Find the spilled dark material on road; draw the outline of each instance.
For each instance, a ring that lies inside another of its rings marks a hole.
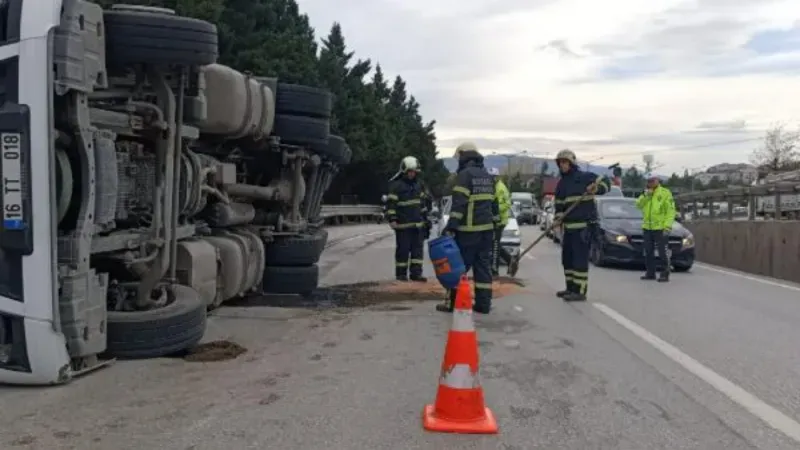
[[[232,360],[243,354],[247,351],[245,348],[233,342],[225,340],[220,340],[198,345],[190,349],[183,355],[183,359],[189,362],[212,362]]]
[[[435,281],[431,280],[425,283],[387,281],[354,283],[316,289],[310,295],[303,297],[295,295],[267,295],[255,296],[229,303],[230,306],[245,307],[265,306],[269,307],[325,309],[338,308],[362,308],[404,302],[424,302],[443,301],[446,295],[445,290]],[[493,283],[496,297],[500,297],[520,291],[525,286],[518,280],[506,277],[499,277]]]

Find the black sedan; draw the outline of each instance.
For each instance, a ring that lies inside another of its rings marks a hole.
[[[593,235],[590,257],[593,264],[597,266],[605,266],[613,264],[619,264],[644,265],[643,231],[642,233],[643,216],[641,211],[636,207],[634,198],[608,197],[597,197],[596,201],[598,216],[597,232]],[[695,260],[695,251],[694,238],[691,232],[676,221],[669,236],[669,246],[668,250],[671,264],[676,272],[685,272],[690,270]],[[663,265],[664,260],[663,255],[656,255],[659,265]]]

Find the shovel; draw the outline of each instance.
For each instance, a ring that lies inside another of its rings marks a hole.
[[[508,264],[507,273],[508,276],[513,277],[517,274],[520,262],[523,257],[541,241],[557,227],[561,225],[561,220],[554,221],[542,234],[527,247],[515,257],[510,260]],[[561,217],[565,217],[577,207],[581,203],[594,194],[587,192],[582,195],[580,199],[565,210]]]

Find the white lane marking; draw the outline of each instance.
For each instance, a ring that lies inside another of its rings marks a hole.
[[[675,347],[656,336],[606,305],[594,302],[593,306],[601,312],[640,338],[696,376],[701,379],[758,418],[800,444],[800,424],[747,391],[720,375]]]
[[[522,312],[523,310],[524,309],[520,306],[516,305],[513,308],[514,310],[518,312]]]
[[[528,259],[532,260],[536,260],[536,257],[530,254],[526,254],[525,257]]]
[[[696,262],[695,264],[703,269],[741,278],[751,281],[753,281],[768,285],[787,289],[800,292],[800,287],[775,281],[769,279],[752,276],[737,272],[720,268],[702,263]]]

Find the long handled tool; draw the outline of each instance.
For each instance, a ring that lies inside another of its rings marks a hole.
[[[527,247],[515,257],[509,260],[507,274],[509,276],[514,277],[518,271],[520,262],[523,257],[557,227],[561,225],[561,220],[554,220],[552,224],[535,240]],[[578,201],[569,206],[563,213],[562,218],[566,217],[575,208],[581,203],[594,194],[587,192],[585,192]]]

